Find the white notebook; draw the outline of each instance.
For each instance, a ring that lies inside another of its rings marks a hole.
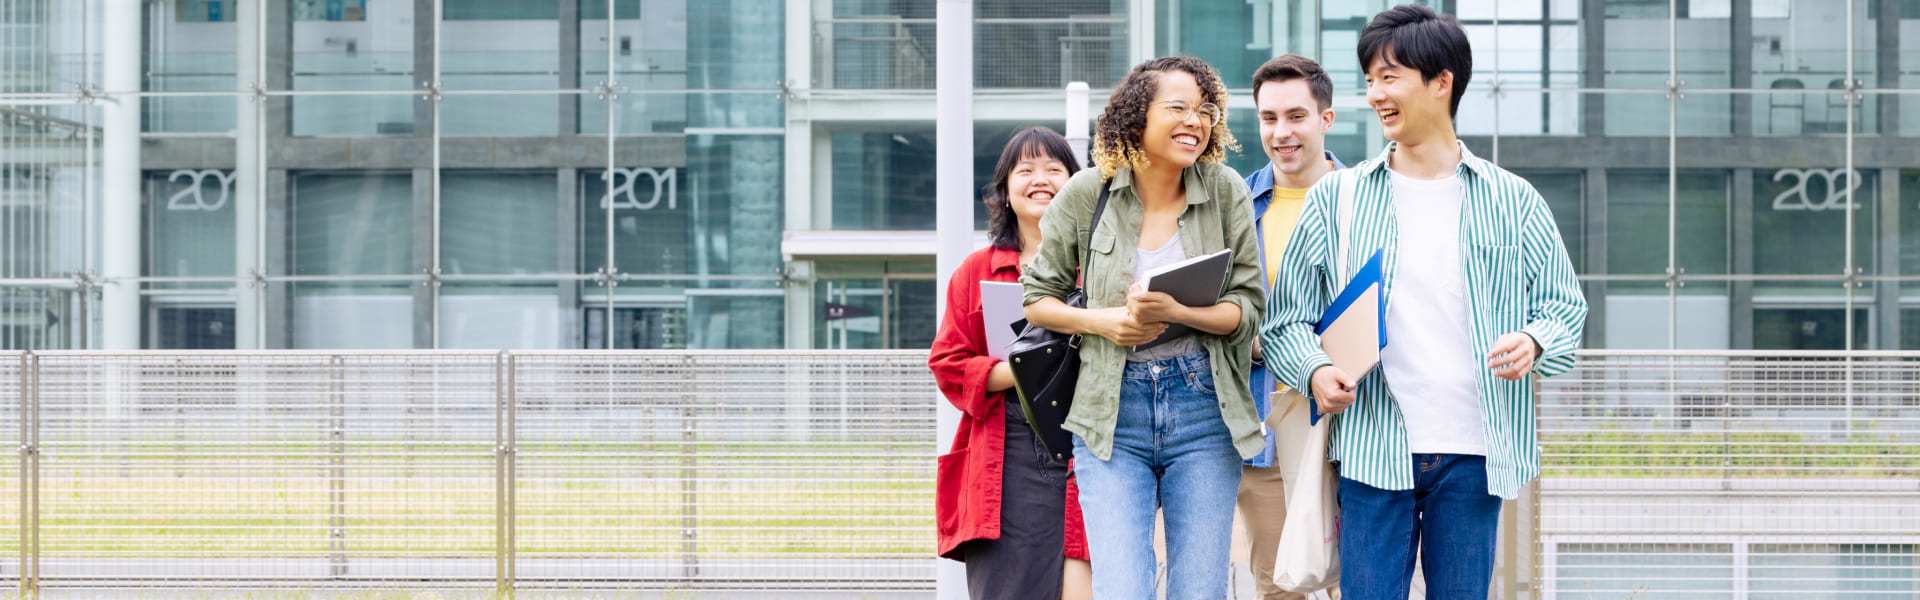
[[[990,356],[1002,360],[1008,359],[1008,346],[1018,336],[1012,328],[1012,324],[1024,318],[1024,289],[1020,283],[982,281],[980,291],[983,322]]]

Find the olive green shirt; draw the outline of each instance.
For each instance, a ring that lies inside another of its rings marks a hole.
[[[1243,459],[1259,455],[1264,444],[1248,381],[1253,347],[1265,302],[1259,272],[1251,198],[1242,176],[1223,164],[1199,163],[1182,171],[1187,204],[1178,225],[1183,251],[1190,257],[1232,249],[1232,267],[1221,298],[1240,306],[1240,324],[1230,336],[1218,336],[1195,330],[1194,334],[1209,355],[1222,416]],[[1049,296],[1064,300],[1074,289],[1102,179],[1098,168],[1078,172],[1054,200],[1040,224],[1044,243],[1021,271],[1027,305]],[[1086,279],[1087,309],[1125,306],[1126,291],[1133,281],[1134,264],[1143,220],[1143,207],[1131,184],[1131,169],[1121,168],[1110,181],[1108,207],[1091,240],[1091,268]],[[1098,336],[1087,335],[1081,339],[1081,369],[1065,429],[1080,436],[1098,458],[1110,459],[1127,349]]]

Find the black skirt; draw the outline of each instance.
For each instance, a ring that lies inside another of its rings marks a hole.
[[[1007,600],[1011,599],[1058,600],[1061,593],[1064,563],[1064,511],[1068,473],[1065,459],[1056,459],[1035,435],[1022,414],[1017,398],[1009,393],[1004,404],[1006,429],[1000,517],[1001,531],[999,539],[967,541],[964,551],[970,599],[977,600]]]

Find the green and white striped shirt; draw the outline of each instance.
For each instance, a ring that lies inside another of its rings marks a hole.
[[[1547,203],[1526,180],[1475,156],[1460,144],[1462,160],[1457,172],[1467,193],[1461,209],[1460,241],[1472,349],[1483,357],[1498,337],[1517,330],[1529,334],[1543,349],[1533,368],[1539,376],[1554,376],[1572,368],[1588,308]],[[1332,278],[1337,239],[1339,179],[1325,176],[1309,193],[1270,295],[1261,337],[1269,368],[1295,389],[1311,392],[1310,379],[1313,370],[1330,363],[1312,329],[1347,277]],[[1413,476],[1406,423],[1380,368],[1361,379],[1355,404],[1333,418],[1329,458],[1340,463],[1341,476],[1385,490],[1412,490]],[[1481,400],[1488,439],[1486,463],[1489,492],[1511,500],[1540,470],[1531,378],[1507,382],[1486,369],[1480,373]],[[1420,301],[1416,298],[1397,299],[1392,295],[1398,237],[1387,158],[1396,146],[1391,143],[1377,158],[1354,165],[1345,175],[1357,177],[1352,199],[1355,205],[1347,265],[1354,270],[1375,250],[1384,248],[1385,295],[1388,301]]]

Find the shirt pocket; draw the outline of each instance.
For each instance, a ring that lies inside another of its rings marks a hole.
[[[1470,250],[1468,287],[1473,288],[1481,313],[1492,317],[1496,335],[1517,330],[1523,326],[1527,282],[1524,276],[1524,264],[1521,246],[1513,244],[1473,244]]]

